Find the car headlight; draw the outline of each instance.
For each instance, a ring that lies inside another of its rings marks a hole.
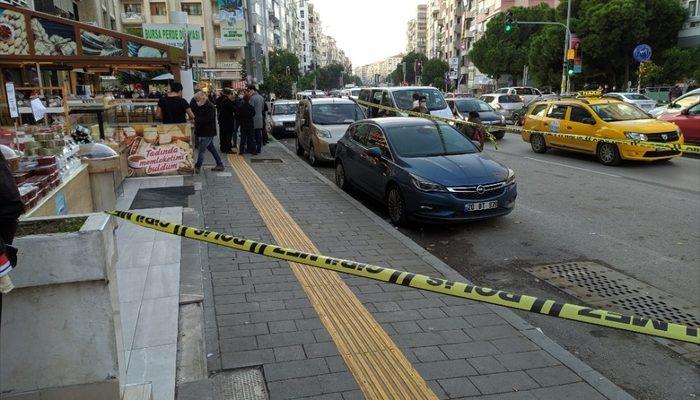
[[[322,138],[331,138],[332,136],[329,130],[319,129],[317,131],[318,136]]]
[[[411,181],[414,187],[421,191],[428,192],[442,192],[446,191],[445,187],[441,185],[420,177],[416,176],[417,175],[410,174]]]
[[[515,182],[515,174],[513,170],[509,168],[508,169],[508,175],[506,181],[506,185],[509,185]]]
[[[645,134],[632,132],[625,132],[625,136],[628,138],[632,140],[641,141],[646,141],[649,139],[648,138]]]

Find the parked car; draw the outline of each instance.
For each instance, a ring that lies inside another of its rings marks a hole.
[[[270,107],[270,117],[268,120],[269,126],[269,130],[275,138],[280,138],[294,135],[295,131],[295,123],[297,110],[299,101],[294,100],[275,100]]]
[[[542,94],[537,88],[531,87],[526,87],[520,86],[518,87],[506,87],[498,89],[493,93],[500,94],[507,94],[516,95],[520,97],[525,104],[537,98],[542,96]]]
[[[649,112],[652,116],[656,118],[661,114],[667,112],[679,112],[683,109],[688,107],[700,101],[700,89],[695,89],[680,96],[672,102],[667,105],[662,106],[654,108]]]
[[[638,108],[627,103],[607,98],[567,98],[559,100],[535,103],[526,115],[522,135],[523,140],[530,143],[533,151],[537,153],[545,153],[549,147],[595,155],[603,165],[617,165],[623,160],[640,160],[644,161],[665,160],[681,156],[681,151],[643,147],[632,144],[616,144],[587,139],[604,138],[664,143],[683,144],[683,138],[680,134],[678,127],[670,123],[653,119]],[[585,139],[566,138],[530,132],[540,131],[581,135]]]
[[[363,120],[352,124],[338,144],[335,160],[335,181],[340,188],[356,187],[386,205],[391,219],[396,224],[404,224],[410,219],[439,222],[480,220],[506,215],[514,209],[517,192],[514,172],[480,152],[477,146],[449,124],[421,118],[396,117]]]
[[[300,157],[307,153],[310,164],[315,165],[320,161],[333,161],[337,142],[344,134],[350,124],[366,117],[361,108],[352,100],[344,98],[317,98],[303,100],[299,102],[295,123],[296,141],[296,152]]]
[[[413,95],[425,96],[427,100],[427,107],[431,115],[434,115],[446,118],[452,118],[452,113],[448,106],[441,92],[433,87],[403,86],[397,87],[383,87],[363,88],[360,93],[359,100],[405,110],[413,110]],[[367,110],[367,117],[374,118],[384,116],[396,116],[395,113],[387,113],[376,107],[363,105]],[[405,114],[400,116],[407,116]]]
[[[700,144],[700,103],[696,103],[678,112],[669,112],[661,114],[658,118],[660,120],[671,122],[675,124],[679,127],[685,142],[696,144]]]
[[[481,100],[473,98],[459,98],[455,99],[447,99],[447,102],[455,117],[467,121],[469,112],[477,112],[482,123],[489,126],[500,126],[505,127],[506,124],[504,116],[498,113],[488,104]],[[498,139],[502,139],[505,134],[505,130],[499,131],[491,131],[492,135]]]
[[[519,109],[513,111],[511,117],[512,121],[515,125],[522,126],[526,115],[528,110],[530,109],[532,105],[539,101],[543,101],[549,99],[554,99],[559,96],[553,95],[545,94],[541,96],[526,103]]]
[[[495,93],[491,94],[486,94],[481,96],[479,99],[487,103],[499,113],[508,121],[513,121],[513,111],[520,109],[524,106],[524,102],[518,95],[508,94],[498,94]]]
[[[653,100],[657,101],[657,103],[669,103],[669,93],[671,89],[671,86],[661,86],[659,87],[649,87],[643,88],[641,92],[649,98]]]
[[[634,105],[638,107],[645,112],[649,112],[656,107],[657,102],[649,98],[642,94],[634,93],[614,92],[612,93],[606,93],[601,97],[608,98],[612,98],[626,102]]]
[[[345,97],[357,100],[359,97],[359,93],[360,95],[361,88],[351,88],[349,89],[344,89],[341,91],[342,95],[342,97]]]

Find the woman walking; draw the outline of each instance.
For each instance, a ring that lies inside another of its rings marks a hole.
[[[238,106],[235,113],[237,121],[240,127],[241,134],[240,149],[240,154],[248,153],[253,155],[257,155],[254,124],[255,108],[250,103],[250,95],[247,91],[244,95],[243,100]]]
[[[208,99],[205,93],[201,92],[196,92],[193,98],[197,106],[194,110],[195,120],[195,135],[197,139],[198,147],[198,157],[195,166],[195,173],[199,173],[204,160],[206,150],[210,150],[217,164],[211,171],[223,171],[224,167],[220,156],[213,142],[213,140],[216,135],[216,112],[215,107]]]

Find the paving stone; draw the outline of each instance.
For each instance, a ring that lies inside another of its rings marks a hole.
[[[526,370],[526,373],[536,381],[542,387],[567,384],[581,381],[582,379],[565,366],[554,366],[550,367],[540,368]]]
[[[219,342],[220,351],[228,353],[229,352],[233,352],[257,349],[257,342],[255,336],[251,336],[247,337],[242,337],[226,339],[220,339]]]
[[[396,302],[390,301],[389,302],[377,303],[376,302],[375,306],[378,312],[384,312],[399,311],[401,310],[399,306]]]
[[[444,331],[438,331],[437,333],[444,339],[446,344],[461,343],[469,342],[473,340],[463,331],[461,330],[448,330]]]
[[[286,308],[284,302],[280,300],[274,300],[270,301],[261,301],[259,302],[260,306],[260,311],[267,311],[282,310]]]
[[[466,328],[470,328],[472,326],[465,320],[460,318],[456,318],[446,317],[447,318],[429,319],[419,320],[418,325],[425,331],[437,331],[454,330]]]
[[[272,333],[293,332],[298,331],[294,320],[289,320],[287,321],[272,321],[267,323],[268,325],[269,332]]]
[[[496,373],[501,372],[507,372],[506,368],[501,365],[496,359],[491,356],[485,356],[481,357],[468,358],[467,360],[477,371],[480,375]]]
[[[457,400],[538,400],[538,398],[534,395],[532,390],[528,391],[522,391],[514,392],[502,393],[491,395],[486,395],[474,397],[462,398]]]
[[[420,309],[418,310],[422,317],[426,319],[430,319],[443,318],[447,317],[447,316],[444,311],[443,311],[439,308],[428,308],[424,309]],[[470,325],[473,326],[475,325]]]
[[[338,351],[336,346],[334,342],[323,342],[321,343],[316,343],[304,344],[304,349],[308,358],[312,358],[332,356],[337,355]]]
[[[306,378],[301,378],[278,381],[268,382],[267,385],[269,392],[270,400],[282,400],[297,399],[322,394],[323,391],[317,377],[310,377]]]
[[[543,350],[538,350],[536,351],[532,351],[519,353],[515,353],[496,355],[495,358],[505,367],[510,371],[520,370],[558,365],[559,365],[559,362]]]
[[[366,399],[363,393],[359,390],[354,390],[352,391],[344,392],[342,393],[343,399],[344,400],[364,400]]]
[[[216,311],[217,315],[228,314],[246,313],[259,311],[260,307],[258,303],[252,303],[240,303],[232,304],[216,305]]]
[[[342,357],[338,355],[338,356],[325,357],[326,362],[331,372],[338,372],[347,371],[348,369],[346,364]]]
[[[470,377],[470,379],[480,392],[484,394],[502,393],[516,391],[520,391],[539,387],[538,384],[522,371],[518,371],[516,372],[508,372],[476,376]]]
[[[531,351],[540,349],[535,343],[524,337],[517,337],[515,338],[509,338],[493,340],[491,342],[496,348],[503,353],[511,353]]]
[[[418,347],[431,346],[435,345],[444,344],[444,339],[439,335],[435,333],[423,332],[419,332],[419,333],[401,334],[398,335],[393,338],[396,344],[401,347]]]
[[[479,341],[477,342],[471,342],[452,344],[441,345],[440,347],[444,354],[446,354],[448,358],[453,359],[469,358],[490,355],[499,354],[498,349],[490,343],[485,341]]]
[[[400,322],[395,322],[390,324],[396,332],[396,333],[401,334],[423,332],[423,330],[416,322],[412,321],[404,321]]]
[[[215,317],[216,322],[219,327],[234,325],[238,325],[248,323],[250,323],[251,319],[251,314],[228,314],[226,315],[220,315]]]
[[[446,360],[447,358],[443,352],[436,346],[428,346],[424,347],[421,347],[410,349],[420,362],[428,362],[435,361]]]
[[[582,382],[570,384],[537,389],[532,391],[533,395],[539,400],[558,400],[562,399],[571,400],[603,400],[606,398],[590,386]]]
[[[427,380],[426,382],[430,388],[431,390],[438,398],[443,399],[448,398],[448,396],[440,385],[438,381],[439,380]]]
[[[419,363],[415,366],[421,375],[425,380],[440,379],[459,377],[464,377],[468,375],[475,375],[478,373],[464,360],[449,360],[445,361],[440,361],[423,363]]]
[[[509,325],[507,326],[502,326],[498,325],[494,326],[471,328],[467,328],[463,330],[475,340],[491,340],[509,337],[515,337],[522,336],[520,333]]]
[[[220,327],[219,330],[219,337],[223,339],[229,338],[261,335],[269,333],[268,329],[267,324],[263,323],[255,324],[252,323],[250,324],[237,325]]]
[[[215,304],[219,305],[228,304],[238,303],[242,303],[246,302],[245,294],[229,294],[227,295],[222,295],[214,296],[214,300]]]
[[[301,331],[306,330],[310,330],[323,329],[323,326],[321,322],[318,318],[310,318],[308,319],[297,319],[296,322],[297,328]]]
[[[225,369],[230,369],[254,366],[262,365],[268,363],[274,362],[274,354],[272,349],[258,349],[260,350],[240,351],[223,353],[221,354],[222,362],[222,367]]]
[[[323,375],[318,376],[319,381],[324,392],[349,391],[359,388],[351,372],[345,371],[347,372],[340,372]]]
[[[376,313],[373,317],[379,322],[390,322],[409,321],[413,321],[421,319],[420,314],[415,310],[409,310],[405,311],[400,311],[384,312]]]
[[[254,322],[259,322],[280,321],[300,319],[302,318],[302,312],[299,310],[277,310],[273,311],[269,311],[257,313],[251,316],[251,320]]]
[[[447,306],[440,307],[443,312],[452,317],[458,317],[471,315],[488,314],[494,314],[489,308],[482,304],[464,304],[465,300],[451,297],[445,297],[440,299],[442,302],[447,304]],[[458,305],[452,304],[448,303],[455,303]]]
[[[420,309],[441,307],[443,304],[440,299],[434,298],[421,298],[421,299],[397,301],[397,304],[404,310],[411,310]]]
[[[327,342],[332,341],[332,339],[328,332],[324,329],[317,329],[312,331],[314,337],[316,342]]]
[[[472,396],[480,394],[479,390],[467,379],[461,376],[460,378],[442,379],[438,381],[440,385],[447,395],[451,398],[462,396]]]
[[[315,376],[328,373],[330,372],[323,358],[317,358],[315,359],[307,359],[267,364],[264,367],[265,378],[268,383],[274,381]]]
[[[495,314],[491,313],[492,314],[483,314],[464,316],[464,319],[468,321],[471,326],[477,327],[481,327],[497,325],[509,325],[507,321]]]
[[[286,309],[291,309],[310,308],[312,307],[310,302],[309,299],[304,296],[305,297],[295,298],[285,299],[283,300]]]
[[[285,346],[297,345],[316,342],[313,333],[308,331],[298,331],[300,332],[281,333],[257,336],[259,348],[267,348]]]
[[[274,356],[276,361],[279,362],[298,360],[305,359],[306,355],[302,346],[300,345],[293,345],[295,346],[280,347],[274,348]]]

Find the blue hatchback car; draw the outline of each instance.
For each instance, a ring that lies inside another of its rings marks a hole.
[[[338,142],[335,155],[335,181],[340,188],[356,187],[386,204],[392,222],[400,225],[411,219],[436,222],[471,221],[507,215],[514,209],[517,192],[514,172],[480,152],[479,148],[460,132],[448,124],[421,118],[395,117],[362,120],[350,125],[346,133]]]

